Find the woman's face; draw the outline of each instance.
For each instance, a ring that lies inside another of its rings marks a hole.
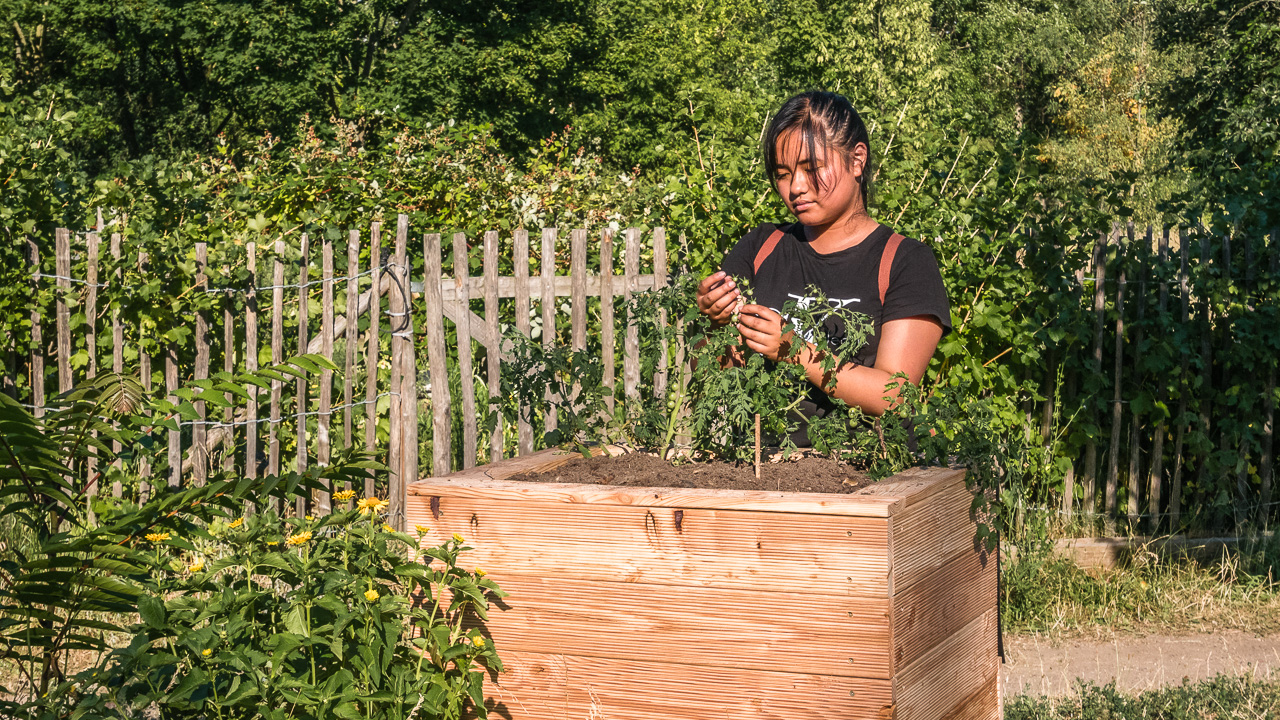
[[[845,159],[838,151],[826,148],[820,143],[815,143],[814,154],[810,154],[807,142],[798,130],[789,130],[779,135],[777,153],[777,172],[774,180],[779,194],[790,211],[806,226],[824,228],[844,222],[864,212],[858,179],[861,175],[866,161],[866,146],[859,144],[850,157]]]

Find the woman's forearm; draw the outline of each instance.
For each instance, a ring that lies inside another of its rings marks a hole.
[[[822,365],[823,358],[808,344],[793,361],[803,366],[808,380],[828,394],[850,405],[859,407],[867,414],[878,416],[895,404],[900,390],[900,384],[893,381],[893,375],[884,369],[842,363],[832,355],[835,362],[833,371],[824,371]]]

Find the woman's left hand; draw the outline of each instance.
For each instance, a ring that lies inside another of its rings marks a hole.
[[[783,333],[783,319],[777,312],[765,306],[754,304],[748,304],[741,307],[737,327],[745,346],[773,361],[777,361],[790,355],[790,344],[794,336],[792,332]]]

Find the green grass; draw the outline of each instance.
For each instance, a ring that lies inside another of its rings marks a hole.
[[[1280,632],[1280,534],[1247,544],[1213,562],[1202,562],[1186,556],[1159,555],[1147,548],[1137,550],[1128,564],[1119,568],[1083,570],[1071,561],[1048,553],[1029,554],[1005,565],[1003,579],[1003,620],[1006,633],[1072,637],[1121,633],[1191,632],[1230,628],[1260,633]]]
[[[1038,696],[1019,695],[1005,702],[1004,720],[1261,720],[1280,716],[1280,678],[1273,674],[1269,676],[1242,675],[1238,676],[1220,675],[1215,678],[1142,692],[1135,695],[1123,694],[1112,683],[1101,687],[1091,684],[1078,685],[1072,694],[1053,698]]]

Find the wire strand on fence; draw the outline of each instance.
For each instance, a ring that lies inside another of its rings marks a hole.
[[[352,275],[327,279],[322,278],[300,284],[290,284],[259,286],[247,289],[243,288],[205,288],[204,292],[209,294],[220,293],[243,293],[252,291],[265,291],[277,289],[304,289],[327,282],[339,283],[357,279],[370,275],[376,270],[381,272],[393,266],[392,262]]]
[[[367,398],[359,401],[332,407],[325,411],[308,411],[282,416],[276,419],[268,418],[259,418],[254,420],[234,421],[230,422],[214,420],[196,421],[186,421],[178,423],[179,427],[199,426],[214,427],[235,427],[279,422],[321,415],[330,415],[343,410],[376,403],[381,398],[400,395],[396,392],[384,392],[371,399]]]
[[[40,278],[56,280],[65,280],[69,282],[87,286],[101,289],[109,287],[109,284],[97,283],[89,283],[88,281],[66,276],[42,273],[33,273],[31,277],[36,278]]]

